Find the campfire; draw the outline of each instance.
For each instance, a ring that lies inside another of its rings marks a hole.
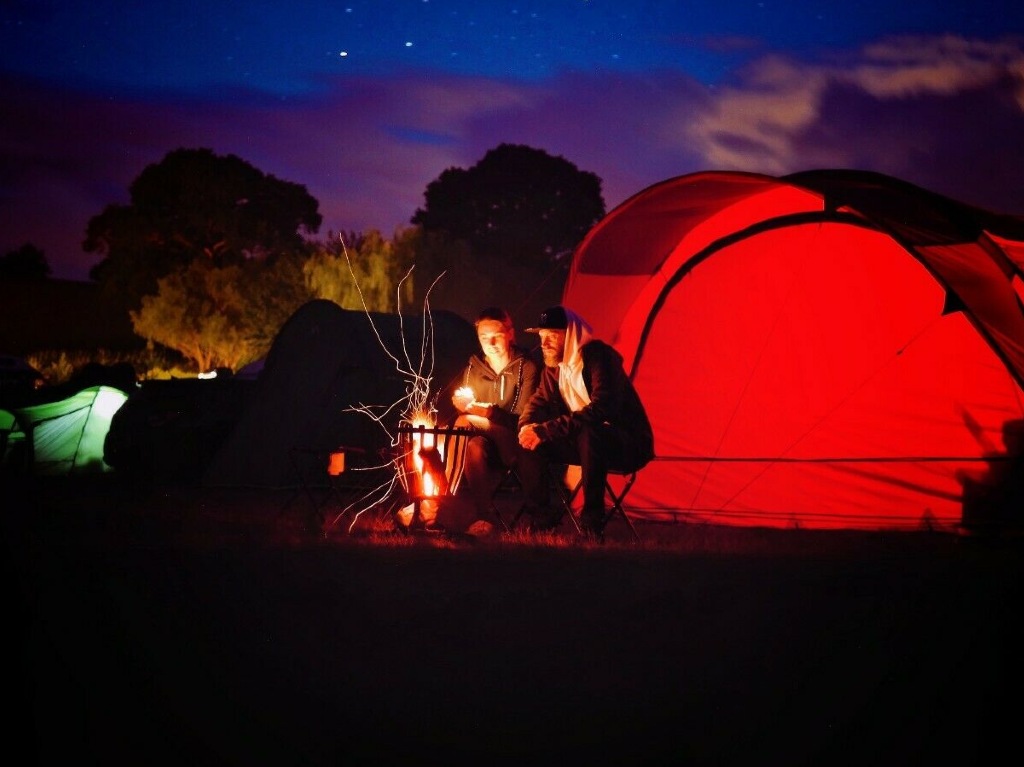
[[[350,506],[362,505],[353,515],[352,526],[365,511],[381,506],[389,507],[403,525],[428,524],[436,516],[438,507],[444,498],[455,495],[463,468],[467,436],[472,430],[461,427],[438,427],[430,394],[433,371],[433,322],[429,309],[430,286],[424,301],[423,332],[417,359],[406,347],[401,315],[399,311],[401,342],[399,349],[390,348],[382,339],[368,310],[367,318],[385,354],[391,359],[400,375],[407,380],[405,397],[390,404],[358,404],[347,409],[365,415],[384,428],[390,439],[390,453],[384,460],[396,469],[389,479],[365,494]],[[385,423],[396,407],[402,413],[396,435]],[[341,243],[351,276],[356,279],[343,237]],[[393,492],[400,487],[405,497],[395,505]],[[411,267],[399,284],[399,288],[412,272]],[[347,507],[335,519],[335,523],[347,511]]]
[[[444,456],[438,442],[438,434],[434,420],[425,415],[416,415],[412,420],[408,428],[400,429],[403,465],[404,469],[401,473],[405,480],[403,484],[411,497],[423,499],[434,498],[448,493],[449,485],[443,460]]]
[[[418,412],[404,425],[399,427],[399,448],[396,460],[399,481],[411,502],[398,512],[403,524],[410,525],[418,523],[429,524],[436,518],[438,507],[443,499],[456,493],[463,466],[466,440],[469,430],[455,427],[438,427],[432,417]]]

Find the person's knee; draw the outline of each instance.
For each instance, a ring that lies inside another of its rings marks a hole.
[[[475,438],[468,441],[466,448],[465,458],[467,463],[480,464],[487,463],[489,456],[488,446],[483,438]]]
[[[573,435],[576,443],[581,451],[586,446],[597,446],[602,445],[608,441],[609,433],[607,427],[589,421],[585,421],[579,424]]]

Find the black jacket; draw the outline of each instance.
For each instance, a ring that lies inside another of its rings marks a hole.
[[[519,416],[537,388],[541,372],[541,366],[521,348],[513,344],[510,348],[510,363],[499,373],[495,373],[480,352],[471,356],[459,385],[471,387],[477,402],[490,403],[495,406],[491,416],[492,423],[516,430]]]
[[[577,423],[592,423],[603,424],[617,433],[638,465],[647,464],[654,456],[653,431],[642,402],[624,370],[621,355],[607,343],[593,339],[580,348],[583,361],[583,381],[591,400],[589,404],[576,413],[570,412],[560,393],[558,383],[558,368],[544,368],[538,388],[520,416],[519,426],[529,423],[537,424],[537,432],[542,441],[565,438],[573,434]]]

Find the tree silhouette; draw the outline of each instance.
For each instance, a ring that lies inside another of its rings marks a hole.
[[[605,213],[600,180],[595,174],[583,171],[567,160],[524,145],[502,144],[488,152],[478,163],[469,169],[449,168],[427,186],[425,193],[425,207],[417,210],[410,221],[428,232],[444,232],[454,239],[466,241],[474,257],[493,257],[499,260],[524,262],[546,267],[569,261],[567,257],[589,230]]]
[[[19,248],[12,250],[0,257],[0,279],[43,279],[49,276],[51,270],[43,251],[30,243],[26,243]]]
[[[88,252],[101,254],[103,258],[89,273],[107,291],[121,296],[129,308],[137,308],[143,296],[155,293],[157,281],[201,258],[213,267],[225,267],[304,247],[304,234],[314,234],[322,223],[318,202],[303,186],[265,174],[235,155],[218,156],[208,149],[178,149],[167,154],[161,162],[146,167],[131,185],[129,205],[111,205],[89,221],[83,248]]]

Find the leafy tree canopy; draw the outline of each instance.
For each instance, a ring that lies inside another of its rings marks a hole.
[[[413,279],[409,274],[415,257],[414,253],[402,245],[410,235],[406,232],[397,233],[394,241],[388,241],[378,230],[372,229],[365,233],[342,235],[338,239],[319,246],[303,267],[306,287],[312,295],[333,301],[346,309],[397,312],[408,309],[413,301]]]
[[[142,297],[139,309],[128,312],[136,334],[153,344],[176,351],[202,371],[225,367],[235,370],[267,354],[280,328],[303,303],[316,298],[332,300],[345,308],[387,313],[409,308],[414,293],[410,275],[412,252],[402,245],[409,237],[403,234],[392,243],[374,229],[364,234],[351,233],[330,243],[310,242],[311,253],[295,252],[218,267],[203,259],[196,259],[187,266],[158,279],[155,291]]]
[[[43,279],[49,276],[51,270],[43,251],[30,243],[26,243],[19,248],[11,251],[0,257],[0,279]]]
[[[500,144],[470,169],[449,168],[427,186],[424,207],[417,210],[410,221],[428,232],[443,232],[468,244],[473,255],[550,265],[569,261],[566,257],[605,213],[600,178],[591,172],[582,171],[566,159],[524,145]]]
[[[289,316],[311,296],[305,291],[302,280],[302,264],[296,257],[276,259],[217,267],[204,260],[195,260],[186,267],[159,279],[156,293],[142,297],[139,310],[129,312],[135,332],[149,341],[177,351],[203,371],[226,367],[236,370],[266,355],[276,334]]]
[[[110,206],[89,221],[83,248],[88,252],[101,254],[104,258],[90,271],[90,277],[124,295],[129,306],[137,306],[142,296],[155,292],[157,280],[201,258],[213,267],[225,267],[304,247],[304,234],[316,233],[322,221],[318,202],[303,186],[266,174],[234,155],[218,156],[208,149],[178,149],[167,154],[161,162],[147,167],[130,186],[130,204]]]

